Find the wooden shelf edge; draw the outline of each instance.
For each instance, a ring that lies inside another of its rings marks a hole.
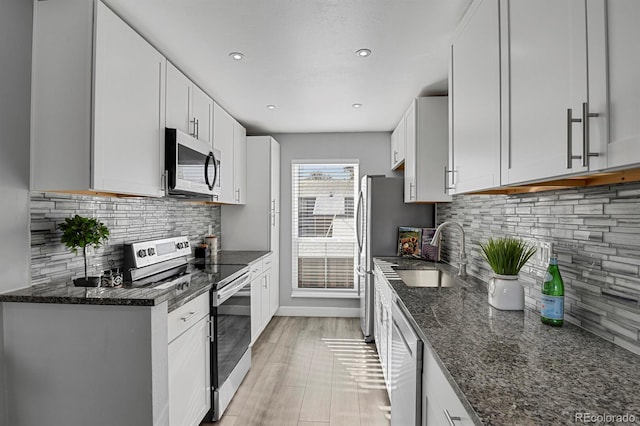
[[[510,195],[528,193],[532,193],[555,190],[618,184],[621,183],[640,182],[640,168],[626,170],[610,172],[597,173],[590,175],[573,177],[562,179],[546,181],[523,185],[511,186],[507,186],[491,189],[478,191],[467,193],[469,195]]]

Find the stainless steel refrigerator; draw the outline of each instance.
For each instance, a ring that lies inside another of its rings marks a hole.
[[[402,226],[429,227],[434,227],[434,206],[430,204],[404,204],[404,179],[397,177],[389,177],[374,175],[366,175],[362,177],[356,213],[359,259],[357,268],[358,276],[358,287],[360,298],[360,322],[365,341],[369,342],[373,340],[373,312],[374,307],[373,276],[373,256],[397,256],[398,228]]]

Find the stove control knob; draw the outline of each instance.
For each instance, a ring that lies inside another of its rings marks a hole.
[[[181,243],[177,243],[177,249],[182,249],[184,247],[183,243],[179,242]]]
[[[149,256],[153,256],[155,253],[155,249],[153,248],[149,248],[148,250],[147,248],[147,252]]]
[[[144,249],[140,249],[137,253],[137,256],[141,258],[142,258],[146,257],[147,253],[148,252]]]
[[[189,242],[187,241],[184,242],[184,247],[187,248],[189,247]]]

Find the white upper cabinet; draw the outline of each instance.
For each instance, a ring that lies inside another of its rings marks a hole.
[[[175,128],[179,129],[188,134],[207,143],[212,143],[213,137],[213,100],[170,62],[167,63],[166,96],[166,127]]]
[[[447,194],[445,187],[445,170],[448,163],[448,132],[447,97],[422,97],[414,100],[403,117],[405,133],[405,157],[404,174],[405,180],[404,199],[406,203],[415,202],[446,202],[451,201],[451,196]]]
[[[214,122],[213,131],[213,143],[216,149],[221,151],[222,166],[221,167],[221,187],[220,202],[228,204],[246,204],[247,158],[247,146],[246,129],[219,105],[214,102],[213,113]]]
[[[229,203],[233,204],[235,199],[234,172],[234,118],[223,109],[216,103],[214,103],[214,147],[220,151],[221,159],[221,192],[219,201],[223,203]]]
[[[91,191],[153,196],[163,196],[162,180],[164,147],[164,85],[166,62],[165,58],[101,2],[61,0],[53,2],[34,2],[34,52],[32,86],[31,187],[35,190]]]
[[[247,164],[247,148],[246,129],[238,122],[234,120],[234,160],[233,164],[234,168],[234,204],[246,204],[246,200]]]
[[[213,115],[214,101],[203,91],[198,86],[194,85],[192,87],[192,98],[190,120],[192,124],[192,130],[195,125],[195,137],[210,144],[213,144],[213,134],[212,130],[213,126]]]
[[[587,3],[571,0],[507,0],[501,2],[502,60],[503,113],[502,184],[523,183],[606,168],[605,142],[606,116],[590,98],[603,88],[600,81],[593,81],[594,86],[590,86],[587,61],[598,61],[587,54]]]
[[[178,129],[186,133],[193,135],[190,113],[191,107],[191,92],[192,82],[179,70],[170,62],[167,62],[166,81],[166,127]]]
[[[449,167],[446,178],[450,193],[461,193],[489,189],[500,185],[500,63],[499,5],[498,0],[482,0],[473,4],[461,24],[451,48],[451,58],[449,80],[449,109],[450,113],[449,152]]]
[[[610,0],[603,2],[588,2],[589,58],[597,58],[589,63],[589,79],[604,77],[603,88],[608,88],[608,94],[602,89],[598,90],[596,99],[591,101],[591,107],[595,112],[604,111],[609,120],[607,155],[607,167],[616,168],[633,165],[637,166],[640,161],[640,121],[638,117],[640,110],[640,62],[638,54],[638,43],[640,39],[640,27],[637,22],[640,15],[640,2],[636,0]]]
[[[405,135],[404,137],[405,123],[403,118],[394,130],[391,135],[391,169],[394,170],[398,169],[400,166],[404,164],[405,156]]]

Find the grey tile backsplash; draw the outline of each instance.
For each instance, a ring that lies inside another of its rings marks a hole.
[[[465,227],[468,261],[468,273],[485,281],[490,278],[490,269],[481,256],[478,242],[497,236],[514,236],[531,241],[552,243],[554,252],[558,255],[560,269],[565,285],[565,319],[640,355],[640,182],[616,185],[515,195],[471,195],[455,196],[451,204],[438,204],[436,218],[438,225],[446,220],[456,221]],[[525,285],[525,304],[539,311],[540,290],[548,259],[535,256],[520,273],[521,280]],[[458,236],[456,230],[446,230],[441,254],[444,260],[456,264],[458,253]]]
[[[98,275],[103,269],[109,269],[110,261],[117,267],[122,267],[123,244],[138,241],[176,236],[188,236],[192,244],[201,243],[211,224],[214,234],[220,235],[220,207],[181,200],[153,198],[122,198],[53,193],[32,192],[30,203],[31,225],[31,272],[32,284],[71,282],[72,278],[84,275],[84,265],[81,253],[73,254],[60,240],[61,233],[56,226],[66,218],[76,214],[98,218],[110,229],[110,237],[107,243],[96,250],[95,254],[89,257],[89,274]]]

